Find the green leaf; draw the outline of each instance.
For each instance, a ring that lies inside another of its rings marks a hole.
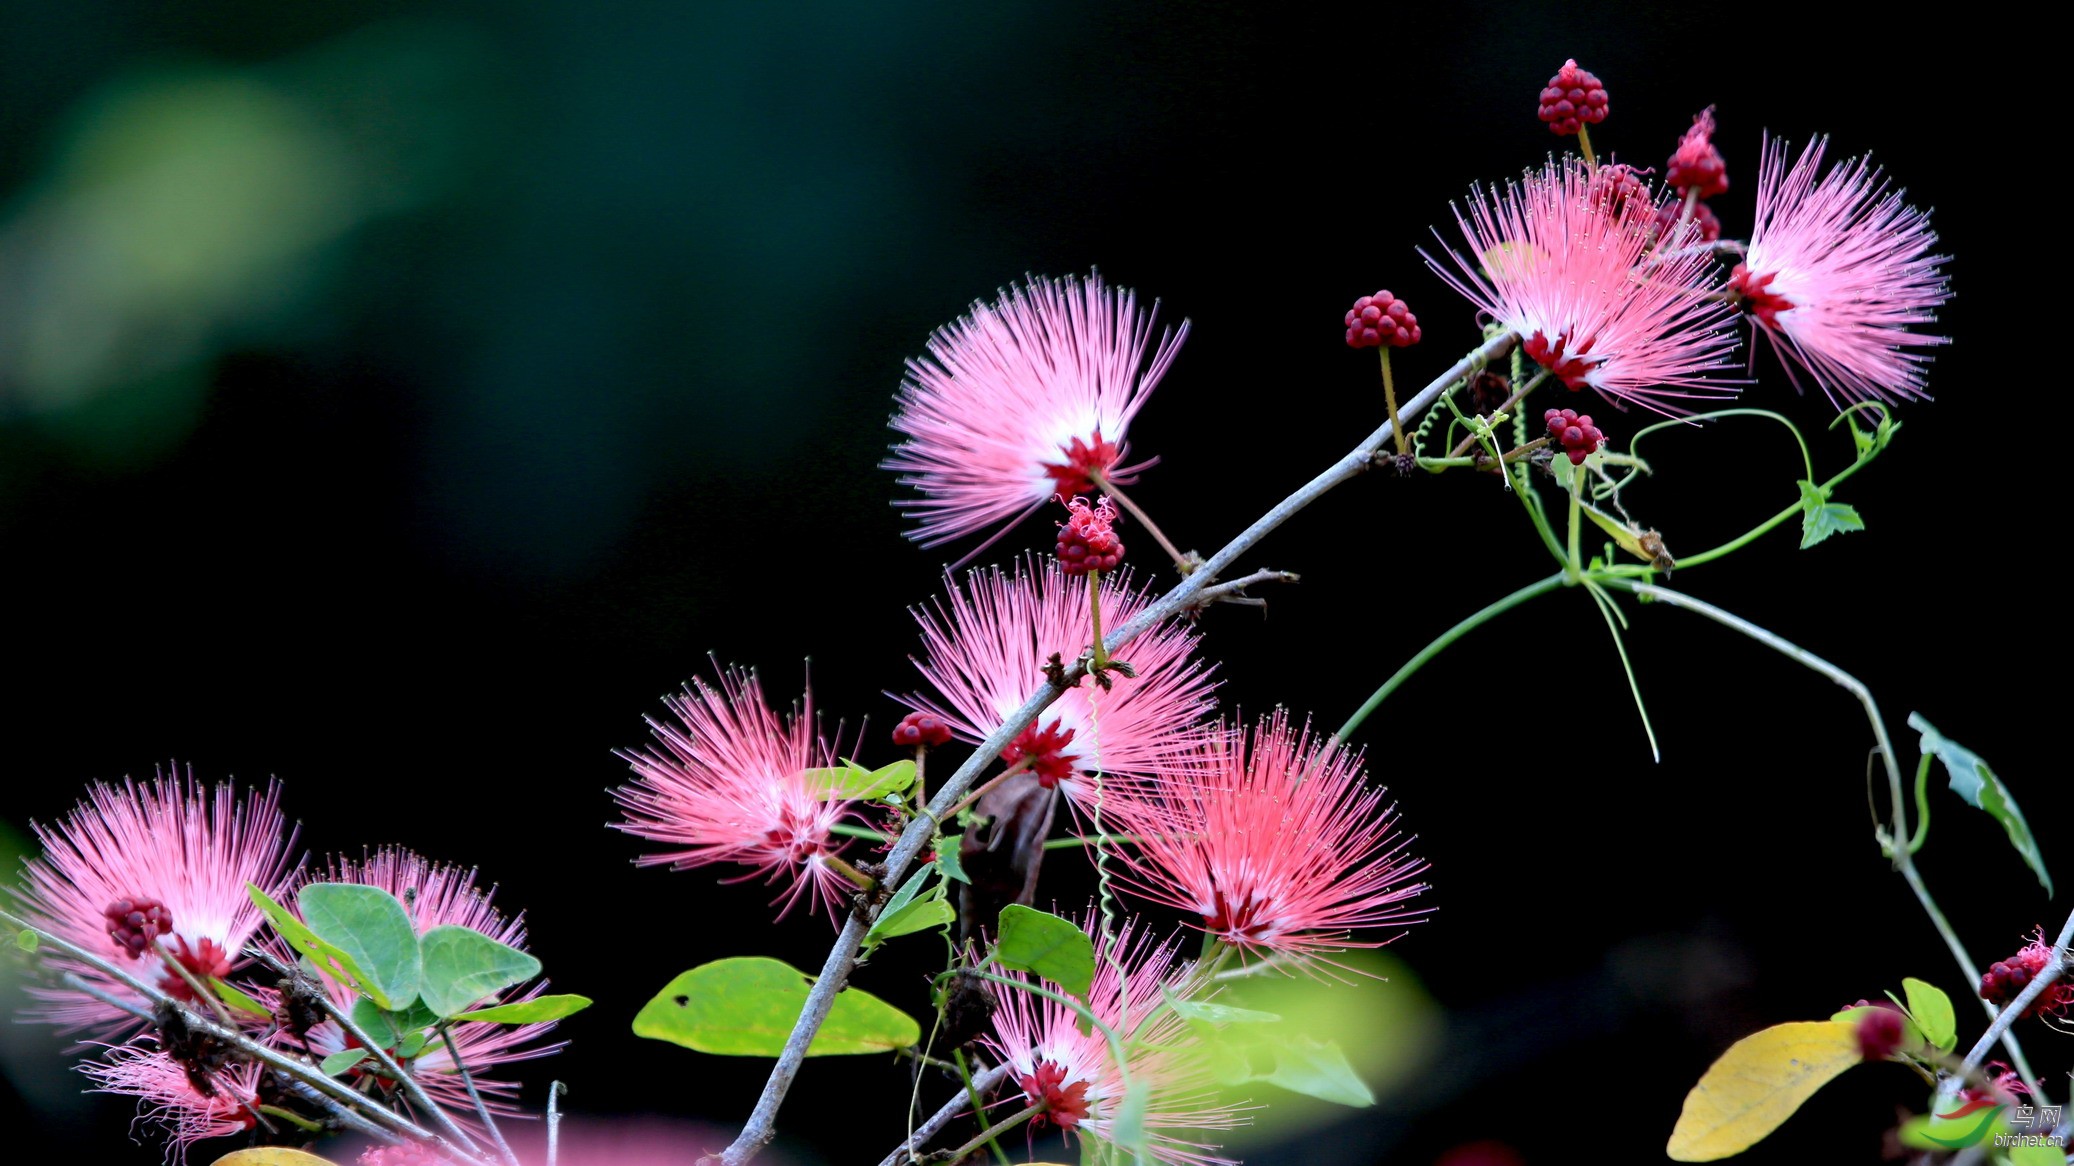
[[[891,911],[882,913],[866,936],[865,941],[868,947],[893,938],[949,924],[955,919],[955,913],[945,894],[944,885],[938,882],[927,892],[906,904],[897,912]]]
[[[364,991],[368,977],[351,956],[322,940],[291,912],[268,896],[255,885],[247,883],[248,896],[269,920],[276,932],[299,953],[309,959],[318,969]]]
[[[970,885],[971,880],[962,866],[962,835],[941,836],[936,844],[937,862],[945,878]]]
[[[1080,927],[1061,917],[1017,904],[1007,904],[999,915],[999,938],[994,954],[996,961],[1006,967],[1032,972],[1061,986],[1071,995],[1085,997],[1090,989],[1094,972],[1094,952],[1091,938]]]
[[[301,916],[309,931],[340,954],[346,955],[357,969],[361,989],[385,1010],[405,1008],[418,995],[421,964],[419,937],[406,909],[394,896],[375,887],[354,884],[318,883],[304,886],[296,897]]]
[[[668,1041],[700,1052],[722,1055],[774,1057],[780,1053],[805,1004],[812,979],[783,962],[763,957],[738,957],[708,963],[677,976],[639,1012],[632,1025],[636,1036]],[[922,1036],[917,1021],[883,1001],[852,987],[836,994],[829,1015],[807,1051],[807,1056],[881,1053],[915,1046]]]
[[[2053,894],[2053,886],[2036,839],[2015,800],[1987,763],[1969,750],[1942,736],[1919,714],[1911,713],[1908,725],[1922,734],[1920,749],[1922,753],[1936,756],[1946,769],[1951,790],[1968,803],[1987,812],[2003,825],[2011,843],[2034,872],[2049,896]]]
[[[210,979],[209,983],[216,994],[227,1006],[242,1012],[259,1017],[270,1018],[273,1014],[264,1004],[226,982],[220,979]]]
[[[15,942],[19,950],[28,953],[33,953],[37,951],[39,946],[39,937],[35,931],[27,929],[19,931]]]
[[[538,959],[470,928],[444,924],[427,931],[423,938],[423,976],[420,990],[424,1003],[441,1018],[452,1017],[509,987],[540,975],[542,965]]]
[[[337,1076],[360,1063],[371,1055],[367,1048],[352,1048],[324,1057],[320,1063],[320,1069],[326,1076]]]
[[[1278,1043],[1275,1070],[1259,1078],[1288,1090],[1346,1106],[1367,1107],[1375,1105],[1375,1097],[1367,1085],[1357,1076],[1337,1043],[1298,1036]]]
[[[430,1031],[420,1030],[406,1034],[395,1049],[395,1055],[405,1061],[418,1057],[430,1040]]]
[[[874,771],[850,761],[839,767],[811,768],[803,772],[807,788],[821,799],[877,800],[904,791],[913,785],[916,777],[916,766],[912,760],[901,760]]]
[[[887,901],[864,940],[868,948],[886,939],[928,926],[927,921],[901,930],[892,930],[896,922],[916,904],[917,897],[935,869],[934,864],[926,864],[913,872]],[[932,897],[941,899],[940,886]]]
[[[573,994],[551,994],[520,1001],[462,1013],[453,1019],[495,1023],[526,1024],[557,1020],[572,1015],[589,1007],[593,1002],[590,998]]]
[[[1829,492],[1810,480],[1800,480],[1801,506],[1803,513],[1803,538],[1800,549],[1808,549],[1838,533],[1862,531],[1865,524],[1853,506],[1829,502]]]
[[[1904,978],[1903,984],[1907,999],[1908,1011],[1927,1041],[1940,1051],[1948,1052],[1954,1049],[1957,1037],[1954,1006],[1946,993],[1934,986],[1914,978]]]
[[[399,1012],[385,1011],[366,998],[355,1001],[350,1013],[351,1019],[377,1046],[386,1050],[399,1050],[408,1037],[438,1019],[422,1002],[416,1002],[407,1010]]]

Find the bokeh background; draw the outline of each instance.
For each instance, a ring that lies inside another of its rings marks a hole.
[[[1101,270],[1195,327],[1131,439],[1161,462],[1135,493],[1184,544],[1210,550],[1377,423],[1373,359],[1340,343],[1346,304],[1382,285],[1410,299],[1428,335],[1397,367],[1419,383],[1475,340],[1472,316],[1413,253],[1471,180],[1507,177],[1555,144],[1531,112],[1542,81],[1572,54],[1612,87],[1600,149],[1658,167],[1695,111],[1717,102],[1733,189],[1715,202],[1732,235],[1747,231],[1762,130],[1876,151],[1944,233],[1956,293],[1932,387],[1891,452],[1843,490],[1870,527],[1802,554],[1791,532],[1675,579],[1871,679],[1896,730],[1917,709],[2003,770],[2059,864],[2069,799],[2054,714],[2067,617],[2053,580],[2052,209],[2026,110],[2045,110],[2043,77],[2008,67],[1995,38],[1924,39],[1884,17],[1584,3],[1278,7],[1205,3],[632,4],[189,0],[178,4],[7,5],[0,80],[0,603],[5,620],[0,783],[11,844],[65,812],[89,779],[148,774],[175,759],[208,779],[279,777],[314,854],[396,843],[476,867],[528,921],[556,985],[601,1001],[564,1027],[569,1051],[522,1074],[532,1106],[557,1076],[583,1118],[665,1115],[728,1126],[748,1111],[763,1069],[635,1039],[627,1020],[676,971],[728,954],[819,964],[826,923],[770,925],[761,889],[633,867],[608,795],[662,695],[718,660],[757,666],[782,700],[811,664],[817,703],[884,746],[917,644],[905,608],[935,592],[943,557],[904,543],[880,460],[901,364],[936,326],[1023,273]],[[1391,947],[1392,979],[1351,992],[1340,1023],[1382,1101],[1247,1153],[1252,1162],[1429,1164],[1466,1143],[1497,1138],[1527,1161],[1657,1161],[1685,1090],[1732,1039],[1927,976],[1959,997],[1967,988],[1869,836],[1865,721],[1843,692],[1761,648],[1679,611],[1636,609],[1629,643],[1665,752],[1652,763],[1596,614],[1564,594],[1477,634],[1405,686],[1362,735],[1431,864],[1433,916]],[[1541,548],[1493,482],[1358,480],[1301,516],[1247,561],[1303,573],[1262,612],[1221,608],[1204,621],[1230,706],[1310,710],[1334,726],[1409,653],[1464,614],[1545,571]],[[1758,423],[1656,439],[1657,476],[1630,503],[1676,550],[1706,547],[1792,500],[1798,464],[1784,431]],[[1942,793],[1922,866],[1983,963],[2057,913],[1987,820]],[[92,1161],[152,1161],[127,1139],[128,1105],[81,1092],[48,1033],[11,1024],[0,1044],[0,1123],[11,1149],[48,1143]],[[875,1161],[900,1130],[909,1070],[886,1059],[812,1062],[784,1114],[784,1161]],[[1923,1101],[1903,1069],[1866,1068],[1827,1091],[1749,1161],[1874,1161],[1897,1104]],[[858,982],[920,1012],[932,943],[876,960]],[[1814,435],[1833,413],[1762,363],[1749,402],[1786,410]],[[2031,1031],[2032,1059],[2054,1078],[2073,1060],[2066,1037]],[[1088,881],[1058,862],[1046,892],[1077,905]],[[1848,442],[1816,436],[1819,465],[1841,466]],[[1616,443],[1640,421],[1597,410]],[[1050,542],[1034,520],[1001,549]]]

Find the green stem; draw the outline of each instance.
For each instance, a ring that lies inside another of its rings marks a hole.
[[[985,1113],[984,1103],[974,1083],[962,1049],[955,1049],[954,1054],[957,1069],[975,1116],[979,1117]],[[990,1148],[1000,1166],[1012,1166],[1010,1158],[998,1143],[996,1136],[1001,1131],[997,1129],[989,1131],[957,1152],[954,1162],[971,1152],[979,1144],[983,1143]]]
[[[260,1104],[256,1108],[255,1112],[284,1121],[307,1133],[314,1134],[322,1132],[324,1128],[322,1124],[308,1119],[300,1115],[273,1105]]]
[[[1027,1121],[1045,1111],[1044,1103],[1039,1102],[1032,1104],[1015,1114],[978,1134],[966,1144],[952,1151],[948,1161],[956,1163],[982,1146],[992,1145],[1003,1166],[1009,1162],[1007,1155],[1001,1151],[995,1140],[999,1135]]]
[[[1091,669],[1097,671],[1107,666],[1108,660],[1102,632],[1100,598],[1102,571],[1090,571],[1088,575],[1092,641],[1092,652]]]
[[[842,836],[857,838],[882,843],[889,843],[894,840],[877,829],[846,823],[837,823],[829,828],[831,833]]]
[[[1126,1094],[1130,1087],[1127,1058],[1123,1040],[1113,1028],[1104,1022],[1084,1003],[1032,981],[981,970],[974,969],[969,973],[982,979],[1024,991],[1069,1008],[1081,1019],[1103,1035],[1123,1082]]]
[[[1408,443],[1399,414],[1392,375],[1389,344],[1379,346],[1381,373],[1388,412],[1397,449],[1400,456],[1409,451]]]
[[[1071,837],[1047,840],[1041,848],[1048,851],[1074,848],[1097,844],[1136,843],[1143,840],[1142,836],[1133,834],[1098,834],[1087,838]]]
[[[1405,681],[1439,653],[1467,633],[1492,618],[1530,599],[1565,585],[1568,577],[1559,573],[1520,589],[1496,601],[1461,621],[1437,638],[1409,660],[1378,689],[1335,733],[1335,738],[1346,741],[1374,710]]]
[[[1912,855],[1919,851],[1926,839],[1930,821],[1930,809],[1927,799],[1927,784],[1933,756],[1926,753],[1920,759],[1914,787],[1914,797],[1917,815],[1916,829],[1907,846],[1908,853]]]
[[[1715,548],[1689,556],[1679,556],[1677,566],[1683,568],[1699,565],[1728,555],[1768,533],[1783,523],[1803,513],[1802,505],[1796,502],[1744,534]],[[1872,454],[1860,458],[1851,465],[1822,484],[1820,489],[1827,492],[1850,477],[1872,460]],[[1639,572],[1648,572],[1650,568],[1630,568]]]
[[[1601,575],[1600,582],[1627,590],[1647,600],[1664,602],[1697,613],[1773,649],[1833,681],[1856,697],[1864,708],[1887,773],[1894,822],[1890,835],[1886,830],[1876,831],[1876,837],[1916,896],[1968,983],[1979,983],[1981,976],[1963,943],[1935,901],[1913,863],[1910,850],[1902,841],[1911,835],[1907,827],[1903,784],[1896,753],[1875,700],[1863,682],[1822,658],[1773,633],[1700,599],[1653,584]],[[2039,1083],[2014,1035],[2005,1030],[2001,1039],[2014,1067],[2036,1093]],[[1998,1014],[1995,1005],[1983,999],[1981,1003],[1990,1016]]]
[[[1580,122],[1578,133],[1580,149],[1588,166],[1595,169],[1596,163],[1595,156],[1589,140],[1588,127]]]
[[[1568,492],[1569,498],[1567,526],[1566,575],[1573,585],[1581,579],[1580,533],[1581,501],[1584,484],[1583,478],[1584,472],[1582,466],[1572,465]],[[1568,457],[1559,451],[1557,456]]]

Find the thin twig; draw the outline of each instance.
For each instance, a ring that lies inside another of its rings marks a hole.
[[[484,1102],[466,1066],[452,1037],[449,1025],[444,1022],[436,1026],[445,1048],[481,1121],[508,1166],[520,1166],[519,1162],[503,1136],[492,1114]]]
[[[482,1148],[425,1091],[414,1075],[408,1072],[343,1009],[337,1006],[328,993],[320,989],[311,995],[320,1008],[349,1036],[365,1049],[381,1069],[399,1084],[413,1105],[427,1111],[447,1138],[479,1155],[483,1154]],[[268,968],[284,978],[291,978],[295,973],[269,953],[255,945],[247,949],[248,953]]]
[[[804,1007],[742,1131],[720,1156],[724,1166],[744,1166],[775,1137],[775,1118],[811,1044],[853,967],[877,908],[850,913],[809,992]],[[1394,429],[1387,421],[1347,454],[1275,505],[1175,586],[1105,638],[1105,651],[1115,652],[1152,627],[1179,613],[1200,593],[1271,532],[1333,488],[1362,474]],[[951,807],[959,802],[979,773],[1048,706],[1085,677],[1089,652],[1083,652],[1081,661],[1041,687],[996,727],[937,792],[926,814],[911,820],[885,861],[884,885],[897,886]],[[1506,331],[1492,336],[1404,403],[1399,415],[1414,419],[1454,383],[1511,350],[1518,338]]]
[[[905,1166],[918,1160],[917,1151],[964,1111],[968,1105],[967,1095],[961,1092],[950,1099],[933,1115],[920,1124],[910,1138],[881,1161],[880,1166]],[[972,1079],[972,1090],[982,1097],[1007,1078],[1010,1067],[1004,1064],[983,1071]]]
[[[1295,572],[1267,569],[1263,569],[1235,579],[1204,588],[1189,605],[1194,609],[1200,609],[1219,602],[1265,605],[1265,600],[1244,595],[1245,588],[1251,585],[1266,582],[1297,583],[1301,577]]]
[[[40,947],[47,946],[109,977],[157,1007],[170,1007],[180,1014],[188,1027],[232,1048],[241,1055],[264,1064],[290,1079],[308,1085],[336,1100],[361,1109],[394,1132],[451,1153],[461,1153],[443,1137],[390,1110],[308,1064],[293,1059],[235,1029],[224,1027],[205,1013],[140,980],[100,956],[0,908],[0,922],[37,934]],[[91,986],[77,974],[65,973],[65,982],[134,1015],[135,1005]],[[469,1152],[462,1156],[481,1161],[479,1153]]]

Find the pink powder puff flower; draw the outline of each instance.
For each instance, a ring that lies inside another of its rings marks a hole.
[[[1036,566],[1025,560],[1010,575],[997,568],[971,571],[962,587],[947,576],[948,595],[912,612],[921,626],[928,659],[915,662],[939,696],[910,695],[899,698],[911,708],[941,716],[961,738],[977,744],[1041,687],[1047,660],[1055,654],[1070,664],[1093,638],[1087,575],[1069,579],[1054,560]],[[1052,704],[1002,752],[1007,763],[1025,761],[1044,786],[1061,788],[1076,805],[1086,807],[1094,793],[1086,775],[1146,776],[1188,751],[1198,724],[1215,707],[1210,669],[1193,655],[1199,637],[1182,627],[1164,623],[1135,638],[1121,653],[1136,673],[1135,679],[1111,672],[1112,689],[1104,691],[1089,677]],[[1136,616],[1151,600],[1123,573],[1105,578],[1100,591],[1105,628],[1118,627]]]
[[[23,913],[32,923],[123,966],[135,961],[132,974],[181,999],[194,1000],[192,988],[165,961],[174,960],[195,977],[227,977],[243,964],[242,950],[263,919],[247,893],[247,882],[278,895],[288,882],[292,836],[280,811],[278,782],[240,798],[228,781],[211,790],[176,768],[147,783],[96,784],[57,828],[34,827],[45,854],[26,863]],[[113,1033],[137,1024],[130,1014],[74,988],[34,988],[31,1015],[69,1030],[87,1028]],[[135,995],[110,976],[52,953],[52,961],[119,999]]]
[[[1352,931],[1415,922],[1426,910],[1405,905],[1428,887],[1412,880],[1427,864],[1404,854],[1410,839],[1398,833],[1395,807],[1383,803],[1386,791],[1363,782],[1360,753],[1291,725],[1279,709],[1248,732],[1232,724],[1204,737],[1192,756],[1134,789],[1116,806],[1118,823],[1140,837],[1135,848],[1123,848],[1120,880],[1146,898],[1198,916],[1208,934],[1248,955],[1284,954],[1305,961],[1342,948],[1379,946],[1388,940],[1359,941]]]
[[[1057,280],[1032,277],[1024,287],[1011,287],[992,305],[975,303],[969,314],[933,333],[924,356],[911,361],[890,426],[906,436],[883,464],[924,497],[894,502],[920,519],[908,536],[923,546],[933,546],[991,527],[1006,528],[1059,495],[1071,496],[1092,491],[1096,474],[1127,486],[1146,465],[1122,466],[1128,425],[1166,370],[1187,332],[1187,323],[1154,339],[1154,312],[1140,312],[1133,292],[1104,286],[1098,274]]]
[[[320,881],[358,884],[379,888],[402,901],[420,935],[442,925],[467,927],[520,950],[526,950],[526,932],[522,916],[507,917],[491,904],[492,893],[476,888],[476,871],[429,861],[408,850],[384,848],[359,861],[335,860]],[[501,1066],[558,1053],[567,1043],[536,1044],[556,1023],[509,1024],[459,1021],[450,1028],[456,1048],[485,1101],[496,1112],[515,1112],[509,1101],[519,1086],[490,1076]],[[435,1037],[416,1056],[402,1061],[436,1103],[466,1118],[474,1113],[473,1104],[443,1042]],[[328,1019],[307,1033],[308,1048],[321,1058],[350,1048],[348,1034]],[[349,1011],[356,997],[352,987],[326,979],[325,987],[335,1004]],[[544,979],[495,1002],[518,1003],[540,996],[548,986]],[[363,1084],[381,1083],[358,1068],[346,1070],[350,1079]]]
[[[1194,1140],[1199,1134],[1236,1128],[1246,1120],[1240,1108],[1213,1101],[1213,1078],[1202,1049],[1175,1011],[1162,1007],[1162,987],[1179,987],[1187,969],[1174,969],[1174,942],[1156,943],[1127,923],[1113,936],[1111,952],[1098,958],[1087,1006],[1125,1041],[1129,1060],[1120,1067],[1102,1031],[1084,1028],[1077,1011],[1005,984],[988,984],[997,1005],[992,1017],[993,1032],[979,1038],[1009,1067],[1009,1078],[1023,1093],[1013,1104],[1044,1104],[1047,1108],[1031,1124],[1048,1123],[1098,1141],[1111,1141],[1124,1091],[1126,1067],[1131,1088],[1146,1090],[1146,1158],[1175,1166],[1228,1166],[1233,1160],[1214,1155],[1216,1145]],[[1081,920],[1085,931],[1096,933],[1098,922],[1090,916]]]
[[[1945,344],[1948,338],[1914,329],[1935,322],[1935,312],[1950,296],[1940,268],[1946,257],[1931,253],[1938,241],[1925,213],[1901,201],[1903,196],[1866,157],[1852,159],[1818,176],[1827,140],[1816,138],[1788,168],[1786,143],[1768,138],[1764,146],[1754,227],[1743,262],[1734,269],[1729,288],[1743,310],[1768,337],[1798,389],[1797,368],[1806,371],[1840,409],[1853,402],[1925,398],[1925,355],[1905,349]]]
[[[1430,267],[1473,304],[1520,337],[1523,351],[1575,391],[1588,385],[1610,400],[1669,414],[1685,411],[1672,402],[1679,397],[1733,397],[1737,386],[1707,379],[1706,374],[1726,369],[1736,338],[1727,324],[1731,316],[1705,250],[1671,239],[1669,249],[1651,256],[1656,206],[1650,199],[1626,198],[1617,204],[1594,191],[1592,176],[1581,162],[1552,161],[1501,191],[1473,187],[1466,217],[1458,207],[1455,218],[1473,257],[1447,248],[1454,270],[1422,250]]]
[[[159,1127],[168,1138],[166,1160],[185,1163],[189,1146],[196,1142],[243,1133],[256,1124],[260,1067],[254,1062],[234,1061],[211,1073],[208,1082],[213,1096],[201,1094],[181,1064],[165,1052],[151,1047],[127,1045],[110,1048],[102,1060],[85,1062],[78,1067],[99,1086],[93,1091],[139,1098],[137,1122]]]
[[[763,876],[769,884],[786,884],[774,901],[783,903],[780,919],[804,897],[835,919],[838,900],[852,886],[837,866],[833,826],[856,815],[851,800],[821,798],[807,780],[807,769],[834,765],[834,750],[813,733],[811,693],[806,693],[804,709],[782,720],[768,708],[755,674],[724,670],[717,689],[698,679],[666,700],[675,720],[649,720],[657,746],[621,752],[636,774],[634,782],[613,791],[627,818],[614,827],[674,849],[638,858],[639,865],[668,864],[677,871],[722,862],[750,868],[744,879]]]

